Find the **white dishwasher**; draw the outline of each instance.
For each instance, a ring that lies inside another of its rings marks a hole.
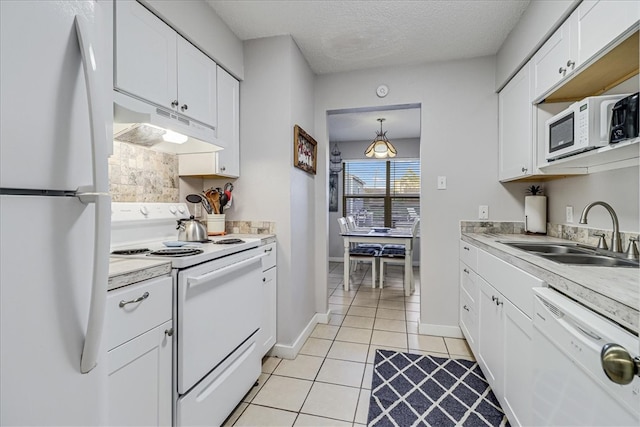
[[[633,375],[629,384],[623,385],[612,382],[605,373],[601,361],[601,353],[606,344],[614,343],[626,348],[631,358],[638,357],[640,342],[636,336],[554,290],[549,288],[535,289],[534,333],[533,338],[534,358],[533,425],[558,426],[640,426],[640,377]]]

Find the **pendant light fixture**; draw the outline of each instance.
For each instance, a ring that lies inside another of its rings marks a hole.
[[[331,149],[330,158],[330,173],[338,173],[342,171],[342,162],[341,153],[338,148],[337,143],[335,143],[332,150]]]
[[[379,118],[376,120],[380,122],[380,132],[376,132],[376,137],[373,141],[368,147],[365,152],[366,157],[384,158],[391,157],[395,157],[397,153],[396,149],[386,137],[386,132],[383,132],[382,127],[382,122],[385,121],[385,118]]]

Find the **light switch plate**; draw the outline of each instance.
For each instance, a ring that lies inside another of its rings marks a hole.
[[[479,216],[478,214],[479,219],[488,219],[489,217],[489,207],[486,205],[480,205],[479,208]]]
[[[446,181],[446,176],[438,176],[437,179],[437,189],[442,190],[446,189],[447,186]]]

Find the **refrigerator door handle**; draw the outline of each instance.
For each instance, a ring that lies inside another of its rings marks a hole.
[[[95,203],[95,230],[93,270],[91,296],[86,334],[81,358],[80,369],[81,373],[85,374],[91,371],[97,364],[102,337],[106,307],[109,259],[110,231],[110,197],[108,193],[108,173],[107,164],[108,150],[107,145],[105,116],[102,109],[107,101],[101,86],[99,62],[96,57],[89,26],[86,18],[76,15],[75,20],[76,31],[81,54],[86,86],[90,125],[93,172],[93,186],[79,188],[76,195],[83,204]]]
[[[101,70],[99,62],[96,56],[89,25],[85,17],[79,15],[75,16],[75,26],[81,54],[86,86],[89,115],[92,150],[93,176],[93,187],[78,188],[78,192],[108,193],[108,149],[107,145],[105,116],[102,106],[111,104],[107,98],[103,89],[100,78]]]
[[[92,285],[87,328],[81,359],[80,369],[83,374],[88,373],[96,366],[101,343],[105,317],[108,279],[109,260],[111,204],[109,195],[104,194],[100,195],[93,195],[92,199],[95,204],[95,235]]]

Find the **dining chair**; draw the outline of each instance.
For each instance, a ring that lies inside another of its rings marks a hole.
[[[405,262],[406,250],[405,245],[393,244],[384,245],[379,254],[380,275],[379,284],[380,288],[383,288],[384,280],[384,268],[385,264],[400,264],[404,266]],[[420,219],[419,217],[414,219],[411,229],[411,233],[414,240],[416,236]],[[409,274],[410,279],[410,283],[413,283],[413,272],[411,267],[410,272],[404,271],[404,275]]]
[[[377,259],[378,259],[379,249],[368,247],[362,247],[357,244],[350,244],[349,252],[350,264],[349,269],[350,275],[352,270],[356,270],[359,262],[366,262],[371,263],[372,279],[372,288],[376,288],[376,278],[378,266]],[[347,219],[339,216],[338,221],[341,233],[346,233],[349,231]]]

